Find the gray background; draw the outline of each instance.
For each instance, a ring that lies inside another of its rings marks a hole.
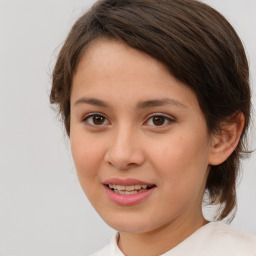
[[[55,114],[50,108],[48,98],[51,80],[51,71],[60,48],[71,26],[83,11],[87,9],[94,1],[83,0],[46,0],[42,1],[28,0],[0,0],[0,151],[0,255],[9,256],[28,256],[87,255],[105,245],[114,233],[97,215],[88,202],[81,189],[77,180],[70,152],[69,142],[64,133],[63,127],[58,121]],[[256,0],[204,0],[224,14],[237,30],[244,43],[250,60],[252,85],[254,90],[253,99],[255,103],[256,35],[255,31],[256,19]],[[255,154],[248,160],[244,161],[244,170],[243,178],[238,188],[238,211],[232,226],[256,235],[256,207],[255,203],[256,193],[256,158]],[[250,139],[252,149],[256,147],[255,138],[251,134]]]

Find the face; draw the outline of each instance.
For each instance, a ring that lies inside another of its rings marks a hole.
[[[166,69],[163,65],[149,56],[120,42],[108,39],[102,39],[95,42],[86,50],[79,63],[73,79],[71,98],[71,115],[70,138],[72,153],[80,183],[85,193],[93,206],[100,215],[110,226],[120,231],[135,233],[152,231],[182,219],[192,222],[201,217],[201,203],[207,177],[211,145],[211,138],[207,130],[206,123],[195,95],[189,88],[176,80]]]

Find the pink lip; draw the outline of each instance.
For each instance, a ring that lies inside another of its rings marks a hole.
[[[132,185],[141,185],[154,186],[154,184],[143,181],[136,179],[131,178],[127,179],[113,178],[106,180],[102,183],[105,184],[111,184],[127,186]]]
[[[145,182],[135,179],[126,179],[112,178],[114,179],[109,179],[104,182],[104,187],[107,195],[110,199],[110,200],[119,205],[126,206],[136,205],[137,204],[143,201],[152,194],[156,187],[154,184],[149,183]],[[108,184],[114,184],[127,186],[132,185],[144,185],[153,186],[153,187],[145,191],[134,194],[127,195],[123,194],[118,194],[111,190],[107,185]]]

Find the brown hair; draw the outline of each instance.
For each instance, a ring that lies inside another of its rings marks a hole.
[[[53,73],[53,78],[50,102],[58,105],[68,136],[70,132],[70,96],[73,74],[81,56],[90,43],[94,40],[101,37],[108,37],[120,40],[128,45],[145,53],[163,63],[174,77],[188,86],[195,92],[200,106],[205,117],[209,132],[216,132],[220,131],[222,123],[235,113],[241,111],[245,117],[245,126],[237,148],[225,162],[217,166],[212,166],[207,181],[206,188],[211,204],[218,202],[223,206],[218,218],[222,219],[229,215],[236,207],[236,184],[239,168],[239,161],[245,149],[245,135],[248,127],[250,116],[250,98],[249,73],[247,60],[242,43],[233,28],[223,16],[209,6],[194,0],[100,0],[90,10],[77,20],[69,34],[59,54]]]

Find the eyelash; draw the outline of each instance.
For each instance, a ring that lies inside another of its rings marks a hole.
[[[87,115],[82,119],[82,122],[84,122],[90,126],[95,127],[100,127],[106,125],[105,122],[106,120],[109,124],[110,123],[104,115],[100,113],[91,113]],[[161,114],[156,114],[149,116],[146,121],[147,122],[149,122],[149,120],[152,120],[153,123],[153,118],[159,118],[164,119],[164,124],[162,125],[149,125],[151,126],[160,128],[164,127],[169,124],[175,122],[175,119],[165,115]],[[103,124],[100,124],[90,123],[90,118],[92,122],[93,122],[93,118],[99,117],[104,119],[104,120]]]
[[[108,119],[102,114],[100,113],[91,113],[87,115],[82,119],[82,122],[84,122],[91,126],[102,126],[102,124],[100,125],[94,124],[90,124],[88,120],[90,120],[90,118],[101,117],[103,117],[105,121],[106,120]]]
[[[167,126],[169,124],[174,122],[175,121],[174,118],[172,118],[168,116],[161,114],[155,114],[153,115],[152,115],[148,118],[146,122],[149,122],[149,120],[152,120],[152,124],[153,122],[153,118],[160,118],[164,120],[164,124],[159,126],[155,125],[154,126],[153,124],[149,126],[157,127],[161,128]]]

